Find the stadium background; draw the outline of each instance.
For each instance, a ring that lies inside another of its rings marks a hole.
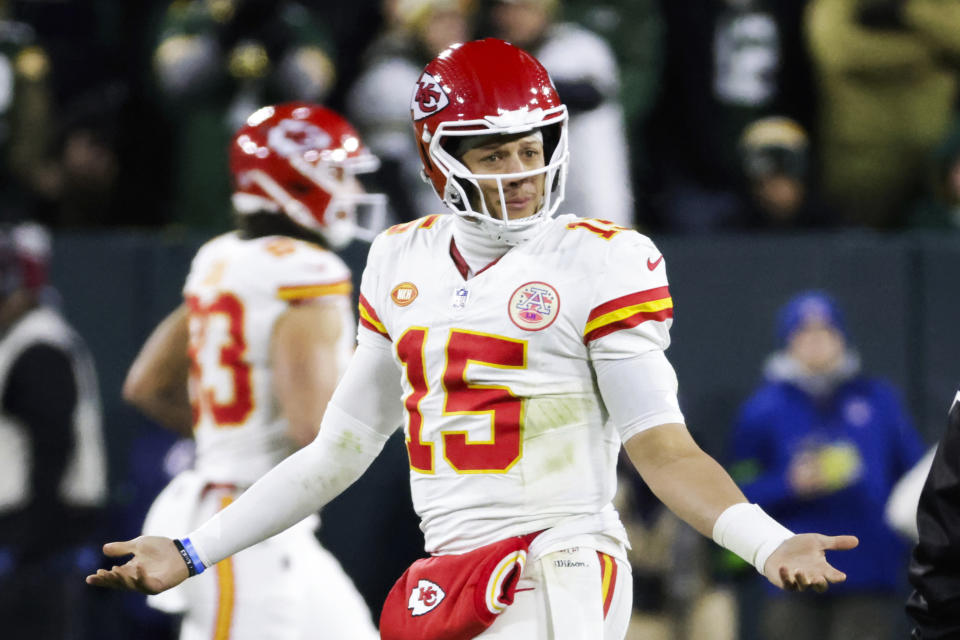
[[[91,122],[111,140],[118,157],[118,180],[98,214],[70,218],[56,202],[44,202],[37,212],[54,231],[53,282],[62,296],[64,312],[90,344],[100,377],[110,461],[111,515],[104,533],[112,539],[135,535],[144,509],[162,484],[158,457],[174,440],[122,402],[119,391],[126,370],[150,329],[175,305],[192,255],[213,230],[176,221],[168,210],[171,175],[177,159],[168,145],[171,123],[162,112],[150,74],[158,26],[169,3],[161,1],[62,0],[0,1],[0,12],[33,28],[50,61],[54,89],[50,98],[57,134],[67,130],[76,119]],[[680,400],[694,435],[707,451],[721,459],[735,409],[758,381],[761,361],[774,345],[774,311],[795,291],[812,287],[830,289],[846,309],[852,337],[870,371],[890,379],[905,395],[919,429],[930,444],[938,437],[947,403],[958,381],[953,354],[960,352],[960,297],[956,293],[956,274],[960,272],[960,238],[955,231],[928,232],[889,225],[824,231],[739,232],[732,229],[691,235],[656,228],[648,229],[666,256],[676,308],[671,355],[681,382]],[[420,539],[409,503],[402,443],[395,438],[369,474],[324,512],[324,540],[345,564],[370,602],[376,607],[395,577],[419,551]],[[327,28],[338,76],[327,103],[343,109],[347,89],[361,69],[362,53],[384,25],[378,0],[314,0],[302,2]],[[134,596],[100,595],[115,617],[95,638],[149,638],[160,627]],[[568,16],[585,21],[602,14],[627,17],[638,7],[655,3],[610,2],[569,4]],[[358,279],[364,260],[364,247],[357,242],[344,253]],[[652,93],[669,80],[658,63]],[[638,203],[644,204],[643,181],[635,185]]]

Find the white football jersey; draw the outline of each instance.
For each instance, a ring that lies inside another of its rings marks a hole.
[[[359,341],[381,345],[387,339],[401,367],[412,495],[430,553],[458,553],[504,538],[547,528],[576,517],[612,511],[616,463],[621,441],[614,425],[609,424],[590,361],[619,358],[668,347],[672,307],[662,255],[647,237],[608,222],[565,215],[549,220],[544,231],[467,280],[463,261],[452,242],[453,215],[431,216],[385,230],[372,245],[361,286]]]
[[[338,256],[315,245],[279,235],[246,240],[234,232],[219,236],[206,243],[195,256],[183,292],[189,312],[190,396],[194,411],[197,469],[212,481],[249,485],[293,451],[286,435],[286,424],[274,396],[269,347],[275,323],[289,306],[321,298],[341,308],[343,328],[338,351],[338,370],[342,373],[354,348],[353,333],[345,329],[355,322],[350,303],[350,271]]]

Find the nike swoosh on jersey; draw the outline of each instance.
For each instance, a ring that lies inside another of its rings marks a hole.
[[[660,263],[663,259],[663,255],[660,255],[656,261],[651,261],[648,257],[647,261],[647,265],[648,269],[652,271],[656,269],[656,268]]]

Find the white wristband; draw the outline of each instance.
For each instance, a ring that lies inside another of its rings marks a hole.
[[[724,510],[715,522],[712,533],[714,541],[751,564],[762,574],[766,560],[784,541],[792,537],[793,533],[767,514],[757,504],[737,503]]]

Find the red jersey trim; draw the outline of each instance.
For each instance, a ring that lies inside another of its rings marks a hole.
[[[381,335],[391,341],[391,339],[385,327],[380,320],[373,307],[362,294],[360,294],[358,308],[360,325],[372,331]]]
[[[468,279],[470,268],[457,247],[453,238],[451,238],[450,245],[450,255],[458,271],[464,280]],[[502,255],[484,267],[474,274],[476,276],[490,268],[498,262],[502,257]]]
[[[587,343],[616,331],[631,328],[649,320],[664,321],[673,317],[673,304],[667,285],[645,291],[629,294],[609,301],[594,308],[589,315],[584,331],[584,342]]]

